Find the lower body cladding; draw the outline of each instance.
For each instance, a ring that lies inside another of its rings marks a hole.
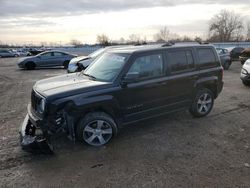
[[[45,123],[45,121],[39,119],[33,115],[31,111],[31,107],[29,105],[28,109],[28,113],[25,118],[21,126],[19,131],[21,144],[23,150],[30,152],[37,153],[41,153],[52,154],[54,149],[53,145],[51,144],[51,140],[52,136],[61,135],[59,134],[66,131],[63,130],[67,130],[72,138],[74,139],[74,133],[73,129],[68,128],[66,129],[67,125],[62,113],[60,116],[56,116],[52,118],[48,118]],[[68,121],[70,122],[70,117],[69,116]],[[72,124],[69,122],[69,126],[70,125]]]

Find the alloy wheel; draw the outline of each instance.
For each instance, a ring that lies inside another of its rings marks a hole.
[[[210,94],[209,93],[206,93],[202,94],[198,100],[197,105],[197,109],[200,114],[205,114],[211,109],[212,105],[212,98]]]
[[[101,146],[105,144],[112,138],[113,132],[112,126],[107,121],[101,120],[96,120],[87,124],[83,130],[83,137],[84,141],[91,145],[96,146]]]

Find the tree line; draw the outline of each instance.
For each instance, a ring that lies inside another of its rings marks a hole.
[[[202,37],[197,36],[193,38],[188,36],[180,36],[176,33],[172,33],[166,26],[162,27],[153,37],[153,42],[167,42],[171,41],[176,42],[190,42],[194,41],[199,42],[203,41],[206,42],[233,42],[246,41],[250,42],[250,20],[245,21],[242,16],[232,11],[225,10],[221,10],[218,14],[214,15],[210,20],[208,24],[208,34],[207,38],[202,40]],[[104,34],[97,35],[97,43],[105,46],[115,44],[145,44],[148,42],[146,36],[142,37],[138,34],[131,34],[127,40],[121,38],[118,40],[112,40],[108,35]]]

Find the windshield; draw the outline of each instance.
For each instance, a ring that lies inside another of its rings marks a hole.
[[[105,51],[105,48],[100,48],[102,49],[99,49],[88,55],[92,58],[95,58]]]
[[[117,76],[125,64],[129,56],[128,54],[121,54],[109,53],[105,53],[93,62],[93,64],[87,68],[84,72],[84,74],[90,75],[98,80],[105,81],[109,82],[114,80]]]

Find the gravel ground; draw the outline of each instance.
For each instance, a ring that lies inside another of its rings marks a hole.
[[[234,62],[229,71],[224,71],[224,87],[223,91],[217,100],[211,113],[206,118],[196,119],[185,111],[125,127],[111,143],[104,147],[94,148],[83,144],[73,143],[65,138],[58,139],[56,146],[56,155],[30,154],[22,151],[19,144],[18,129],[26,114],[26,108],[29,101],[32,86],[37,80],[66,73],[64,69],[43,69],[31,71],[19,70],[16,65],[18,58],[0,59],[0,141],[0,187],[151,187],[250,187],[250,88],[243,86],[239,78],[241,66],[239,62]]]

